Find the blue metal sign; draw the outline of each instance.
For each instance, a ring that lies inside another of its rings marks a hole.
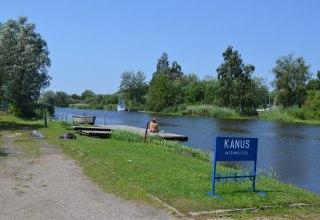
[[[215,160],[218,161],[256,161],[257,159],[257,153],[258,139],[256,138],[247,138],[225,137],[217,137],[216,139],[215,154]]]
[[[216,137],[216,142],[214,152],[214,164],[212,176],[212,192],[209,194],[217,198],[222,199],[221,197],[215,194],[215,184],[216,180],[227,179],[248,179],[246,178],[252,179],[252,192],[255,192],[256,176],[257,153],[258,143],[258,139],[256,138],[227,137]],[[217,161],[254,161],[254,170],[248,174],[235,175],[229,176],[223,176],[217,175],[216,169],[217,167]],[[261,195],[265,195],[263,192],[257,192]]]

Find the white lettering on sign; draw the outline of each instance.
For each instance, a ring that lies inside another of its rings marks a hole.
[[[234,156],[245,156],[249,155],[248,151],[225,151],[224,153],[225,155]]]
[[[237,149],[242,148],[240,149],[247,148],[247,150],[250,146],[250,140],[233,139],[229,140],[231,139],[225,139],[224,142],[224,148],[228,148]]]

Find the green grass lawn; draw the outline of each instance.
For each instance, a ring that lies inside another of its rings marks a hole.
[[[44,133],[47,141],[60,146],[66,154],[75,159],[78,165],[83,169],[84,173],[88,176],[104,190],[126,199],[135,200],[145,203],[157,204],[150,197],[151,194],[190,218],[189,212],[206,211],[221,209],[230,209],[254,207],[258,208],[255,212],[250,211],[222,215],[237,218],[255,218],[259,216],[279,217],[292,219],[297,218],[315,219],[320,218],[320,196],[299,188],[281,183],[273,179],[264,177],[256,184],[256,190],[266,192],[266,197],[251,192],[251,181],[240,184],[235,183],[223,184],[216,184],[216,193],[225,199],[220,200],[208,195],[212,188],[211,177],[212,166],[207,160],[190,157],[190,155],[173,151],[169,148],[152,143],[144,143],[137,140],[129,142],[125,140],[100,139],[78,136],[78,140],[61,140],[57,137],[68,132],[57,123],[50,123],[48,128],[41,128],[40,131]],[[289,208],[289,204],[300,203],[315,204],[312,206]],[[211,216],[219,217],[223,214],[211,214],[192,217],[198,219],[205,219]],[[274,206],[264,210],[263,206]]]

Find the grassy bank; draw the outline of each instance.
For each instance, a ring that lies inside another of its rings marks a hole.
[[[237,113],[234,109],[209,105],[199,105],[195,106],[193,105],[189,106],[183,105],[176,108],[171,108],[167,109],[164,113],[166,114],[183,115],[202,116],[218,118],[239,119],[252,119],[252,118],[256,119],[269,120],[278,122],[291,123],[301,123],[319,125],[320,123],[320,115],[319,111],[317,112],[311,110],[307,108],[300,108],[296,107],[286,108],[277,108],[270,110],[263,111],[256,115],[248,116],[244,116]]]
[[[163,142],[158,139],[151,139],[145,144],[139,137],[126,133],[119,133],[110,139],[98,139],[79,136],[77,140],[61,140],[56,137],[69,132],[58,122],[49,124],[49,128],[42,128],[34,124],[29,126],[28,122],[23,121],[7,123],[9,119],[0,122],[1,126],[7,122],[6,129],[15,132],[22,127],[36,128],[44,134],[47,141],[60,146],[66,154],[75,159],[86,175],[99,185],[104,191],[113,193],[124,198],[159,205],[159,204],[149,197],[151,195],[174,207],[186,216],[198,219],[205,219],[212,216],[218,217],[222,215],[238,218],[254,218],[258,216],[275,217],[316,219],[320,217],[320,196],[290,185],[283,184],[273,179],[263,177],[257,184],[257,190],[265,192],[268,196],[264,197],[250,192],[251,182],[240,184],[231,183],[222,185],[217,183],[216,193],[222,196],[225,200],[218,200],[207,195],[211,188],[211,178],[210,174],[212,167],[206,156],[198,152],[185,148],[171,142]],[[256,207],[256,211],[243,212],[228,214],[191,216],[189,212],[205,211],[222,209],[247,208]],[[289,209],[289,204],[300,203],[315,204],[315,206],[293,207]],[[273,206],[273,208],[263,208],[266,206]],[[11,130],[10,125],[15,128]]]
[[[287,123],[301,123],[319,125],[320,123],[318,113],[302,108],[286,108],[284,109],[276,108],[271,110],[265,111],[259,113],[259,118],[264,120],[268,120]]]

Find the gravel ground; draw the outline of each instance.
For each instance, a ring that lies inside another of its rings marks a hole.
[[[14,141],[20,134],[1,136],[0,172],[0,219],[31,219],[35,220],[46,219],[85,219],[83,220],[93,219],[176,219],[164,211],[147,205],[131,201],[126,201],[111,194],[105,193],[85,176],[73,160],[62,154],[58,148],[47,143],[43,140],[38,140],[41,142],[40,146],[41,154],[40,158],[31,158],[23,155],[26,154],[21,144],[15,145]]]

